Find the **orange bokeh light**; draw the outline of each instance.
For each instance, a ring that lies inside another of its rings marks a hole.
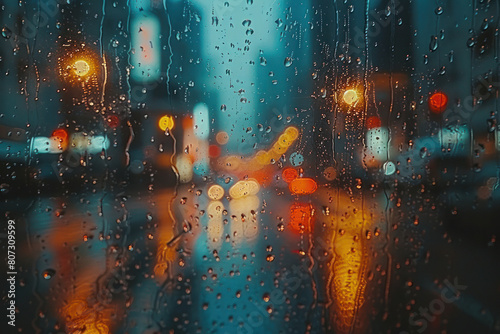
[[[442,92],[438,92],[431,95],[428,101],[429,107],[431,111],[438,114],[444,112],[447,106],[448,101],[448,97],[443,93]]]
[[[58,137],[64,140],[66,140],[68,138],[68,134],[66,130],[64,129],[58,128],[53,131],[51,135],[53,137]]]
[[[316,181],[310,178],[297,178],[293,180],[289,183],[289,188],[292,194],[297,195],[305,195],[314,193],[317,189],[317,185]]]

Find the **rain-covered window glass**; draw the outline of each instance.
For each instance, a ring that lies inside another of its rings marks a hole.
[[[401,334],[418,333],[500,333],[500,250],[496,240],[500,233],[499,17],[498,0],[6,0],[0,2],[0,248],[2,255],[2,333],[147,333],[235,333],[239,334],[280,333]]]

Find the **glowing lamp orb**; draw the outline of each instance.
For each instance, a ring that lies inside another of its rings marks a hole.
[[[165,131],[168,129],[169,131],[173,129],[174,125],[174,120],[172,116],[166,115],[162,117],[161,117],[158,123],[159,128],[163,131]]]
[[[368,130],[381,127],[382,123],[381,119],[379,117],[375,116],[370,116],[372,117],[367,118],[366,122],[366,126]]]
[[[437,114],[444,112],[447,106],[448,100],[448,98],[444,93],[438,92],[431,95],[428,101],[429,107],[431,111]]]
[[[90,71],[90,67],[88,63],[86,61],[82,60],[78,60],[73,64],[73,68],[76,74],[77,75],[81,77],[86,76]]]
[[[346,103],[350,105],[351,105],[357,102],[359,98],[357,93],[355,90],[351,89],[344,91],[344,93],[343,98]]]

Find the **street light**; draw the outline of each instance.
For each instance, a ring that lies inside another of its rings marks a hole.
[[[79,76],[81,77],[85,76],[89,73],[91,69],[89,64],[84,60],[77,60],[73,65],[74,72]]]
[[[353,89],[349,89],[345,91],[343,95],[344,103],[345,101],[348,105],[352,105],[355,104],[358,100],[359,98],[357,92]]]

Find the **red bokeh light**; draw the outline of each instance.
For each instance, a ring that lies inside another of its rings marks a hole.
[[[292,181],[298,177],[298,172],[296,169],[292,168],[288,167],[290,168],[285,168],[282,173],[282,177],[285,182],[288,183],[292,182]]]
[[[108,125],[109,127],[114,128],[115,128],[119,125],[120,121],[118,117],[119,116],[113,115],[109,115],[107,119]]]
[[[432,112],[437,113],[441,113],[446,110],[447,105],[448,101],[448,97],[443,93],[442,92],[438,92],[431,95],[428,101],[429,107]]]
[[[380,117],[376,116],[370,116],[372,117],[368,117],[366,121],[366,127],[368,130],[381,127],[382,123]]]
[[[212,158],[216,158],[220,156],[221,152],[221,148],[217,145],[210,145],[209,148],[209,157]]]
[[[68,138],[68,134],[66,130],[64,129],[58,128],[53,131],[51,135],[53,137],[58,137],[62,139],[62,140],[66,140]]]

